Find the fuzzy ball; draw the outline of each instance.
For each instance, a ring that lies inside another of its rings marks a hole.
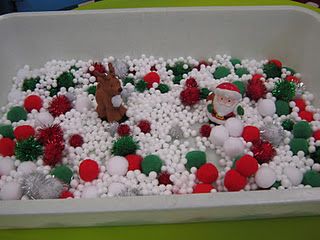
[[[228,131],[230,136],[233,137],[240,137],[242,135],[243,129],[244,128],[243,123],[240,119],[236,118],[228,118],[225,123],[225,126]]]
[[[157,88],[157,90],[158,90],[163,94],[169,92],[170,88],[167,84],[163,84],[161,82]]]
[[[318,130],[313,133],[313,137],[314,137],[316,141],[319,140],[320,140],[320,130]]]
[[[19,122],[21,120],[27,120],[27,114],[26,110],[22,107],[18,106],[14,106],[16,107],[12,107],[8,112],[7,115],[7,119],[11,121],[12,122]]]
[[[78,134],[74,134],[69,138],[69,142],[70,146],[75,147],[73,148],[80,147],[81,147],[84,142],[84,140],[82,136]]]
[[[249,74],[249,72],[247,68],[238,68],[235,70],[235,74],[241,78],[243,75],[248,74]]]
[[[125,124],[120,124],[117,129],[117,132],[119,136],[126,136],[130,134],[130,129],[129,125]]]
[[[272,100],[268,99],[261,99],[258,101],[257,108],[258,112],[263,116],[271,116],[276,113],[276,108],[275,104]]]
[[[213,188],[214,187],[210,184],[199,183],[201,184],[196,184],[193,188],[193,193],[195,194],[206,193],[210,193]]]
[[[127,174],[129,164],[126,158],[119,156],[115,156],[111,158],[106,162],[106,169],[108,173],[112,176],[116,175],[119,176],[123,176]]]
[[[193,167],[199,168],[204,164],[206,163],[206,153],[202,151],[191,151],[186,154],[187,163],[186,164],[186,168],[189,170]]]
[[[211,126],[207,124],[203,124],[205,125],[202,125],[199,131],[201,136],[203,137],[207,137],[207,139],[210,135],[211,131]]]
[[[296,87],[295,83],[286,81],[285,80],[281,80],[277,82],[276,81],[274,89],[272,91],[273,96],[274,96],[279,100],[290,101],[294,99],[296,92]]]
[[[16,169],[15,168],[14,161],[9,157],[0,157],[0,176],[7,175],[9,176],[11,171]]]
[[[116,59],[113,63],[112,62],[115,72],[115,74],[121,79],[125,78],[127,76],[129,68],[126,62],[121,60]]]
[[[154,83],[158,83],[159,85],[160,81],[160,77],[158,73],[154,72],[150,72],[144,76],[143,79],[147,84],[147,88],[150,88],[148,89],[152,88],[153,84]]]
[[[269,62],[263,66],[263,71],[267,76],[267,78],[270,78],[281,77],[281,67],[278,67],[275,63],[271,62]]]
[[[293,134],[295,138],[303,138],[307,139],[312,136],[312,131],[311,127],[309,123],[305,121],[301,121],[297,123],[293,126]]]
[[[36,125],[42,127],[44,127],[52,125],[53,121],[54,121],[54,117],[48,112],[41,112],[36,115]]]
[[[199,181],[203,183],[211,184],[217,180],[218,176],[219,175],[218,170],[214,164],[210,163],[205,163],[197,170],[196,175]]]
[[[151,172],[153,171],[160,174],[162,165],[162,160],[156,155],[147,155],[143,160],[141,164],[142,172],[147,175]]]
[[[73,82],[74,76],[71,72],[65,71],[67,72],[63,72],[59,77],[58,75],[57,80],[58,88],[65,87],[68,91],[69,87],[75,87],[75,83]]]
[[[65,96],[64,95],[60,95],[53,98],[49,105],[48,111],[52,114],[52,116],[56,117],[67,112],[71,110],[71,103],[69,99]]]
[[[284,129],[284,130],[291,131],[293,130],[294,122],[292,120],[288,119],[285,120],[281,123],[283,124],[281,124]]]
[[[251,148],[251,150],[253,153],[255,158],[257,159],[260,164],[269,162],[270,161],[271,161],[274,156],[275,156],[276,152],[271,143],[267,141],[258,141],[260,142],[255,142]]]
[[[0,124],[0,135],[1,133],[2,137],[9,138],[13,139],[15,137],[13,132],[13,128],[12,125],[10,125]]]
[[[86,159],[81,162],[79,166],[79,175],[81,179],[87,182],[90,182],[97,178],[99,173],[99,166],[97,162],[93,160],[89,159]]]
[[[64,144],[62,143],[51,142],[47,144],[46,143],[44,150],[43,160],[45,165],[54,166],[58,163],[61,162],[63,156],[62,156],[64,148]]]
[[[239,138],[230,137],[224,142],[223,147],[223,148],[227,156],[231,157],[229,158],[233,158],[235,157],[243,154],[244,150],[244,146],[243,141]]]
[[[197,80],[196,82],[195,78],[191,78],[193,77],[189,78],[186,80],[185,86],[188,88],[189,87],[198,87]]]
[[[112,182],[108,187],[108,194],[114,196],[120,196],[124,194],[124,193],[127,189],[125,185],[119,182]]]
[[[164,185],[173,184],[171,180],[170,179],[170,174],[167,172],[163,172],[161,173],[160,173],[158,177],[159,185],[162,184]]]
[[[62,129],[61,129],[60,125],[56,124],[43,128],[39,129],[37,134],[37,138],[41,143],[45,145],[49,143],[56,143],[61,144],[64,142],[63,133]]]
[[[283,171],[284,175],[286,175],[293,186],[297,186],[298,185],[302,182],[303,178],[303,174],[298,168],[291,166],[286,166]]]
[[[261,166],[256,173],[255,177],[255,181],[258,186],[259,187],[265,189],[270,188],[276,181],[276,175],[275,171],[271,168],[267,166]]]
[[[309,145],[307,140],[303,138],[293,138],[290,142],[290,149],[293,153],[295,156],[299,151],[303,151],[306,154],[310,153],[309,152],[308,147],[309,149]]]
[[[75,109],[78,111],[82,113],[87,111],[87,110],[91,109],[92,105],[91,102],[87,96],[78,96],[75,103]]]
[[[264,97],[267,92],[266,86],[265,85],[263,81],[255,75],[254,75],[252,79],[248,81],[247,87],[246,94],[249,98],[255,101],[257,101],[262,98]]]
[[[24,108],[29,112],[30,112],[34,109],[38,111],[42,108],[43,101],[42,100],[38,95],[31,95],[27,97],[24,101]]]
[[[282,100],[278,100],[275,102],[276,110],[276,114],[279,116],[286,115],[290,114],[291,110],[288,102]]]
[[[0,139],[0,154],[5,157],[8,156],[13,156],[15,152],[16,143],[11,139],[9,138],[4,138]]]
[[[61,193],[59,198],[61,199],[74,198],[74,196],[72,192],[66,190]]]
[[[14,135],[17,140],[18,141],[27,139],[35,136],[35,131],[33,127],[29,125],[23,125],[16,127],[14,130]]]
[[[228,76],[230,73],[230,69],[226,67],[222,66],[220,66],[216,68],[214,73],[213,74],[214,78],[217,79],[223,78]]]
[[[141,120],[141,122],[140,120],[137,126],[140,128],[141,132],[145,133],[145,134],[150,132],[151,130],[151,123],[149,121],[145,120]]]
[[[98,62],[96,62],[92,65],[93,67],[94,68],[89,68],[89,73],[91,74],[94,72],[92,71],[96,71],[100,73],[106,73],[106,69],[105,69],[104,65]],[[90,69],[93,69],[91,72]]]
[[[258,161],[253,157],[249,155],[245,155],[243,156],[235,162],[235,170],[245,177],[249,177],[253,175],[257,172],[259,166],[258,165]]]
[[[38,77],[34,78],[25,79],[23,82],[22,89],[22,91],[26,91],[29,90],[34,91],[36,87],[36,83],[37,85],[40,81],[40,78]]]
[[[302,81],[298,78],[298,77],[290,75],[286,77],[285,80],[291,82],[298,84]]]
[[[261,139],[269,142],[275,146],[277,146],[282,142],[285,137],[285,133],[281,126],[279,126],[275,124],[267,124],[261,128]]]
[[[180,92],[180,99],[182,103],[183,104],[187,106],[192,106],[196,104],[200,101],[200,90],[198,88],[194,87],[189,87]]]
[[[56,167],[50,172],[52,173],[50,174],[59,179],[63,182],[67,184],[71,184],[70,183],[73,177],[73,172],[68,166],[64,165],[61,165]]]
[[[229,134],[227,128],[221,125],[220,126],[216,126],[212,128],[209,138],[210,141],[214,144],[218,146],[222,146],[227,139],[229,138]]]
[[[232,170],[227,171],[224,178],[224,185],[227,189],[229,191],[239,191],[243,189],[247,183],[247,179],[235,170],[231,169]]]
[[[171,127],[168,133],[171,137],[173,139],[179,139],[183,138],[183,132],[180,126],[179,125],[175,125]]]
[[[306,111],[300,111],[298,114],[300,118],[307,121],[307,122],[311,122],[314,121],[313,114],[312,112]]]
[[[128,164],[128,171],[141,170],[141,163],[143,159],[140,155],[132,154],[125,156],[126,160],[127,158]]]
[[[21,186],[19,183],[15,182],[9,182],[5,184],[4,184],[1,189],[0,192],[0,199],[3,200],[17,200],[21,199],[22,195]]]
[[[30,173],[35,171],[37,168],[36,164],[30,161],[25,161],[27,162],[21,162],[17,169],[17,173],[18,172],[22,174],[26,174],[24,175],[30,174]]]
[[[294,100],[296,107],[298,107],[300,111],[304,111],[306,107],[306,104],[304,100],[302,99],[296,99]]]
[[[89,199],[90,198],[97,198],[99,195],[98,187],[96,186],[90,185],[92,186],[85,186],[82,191],[81,198]]]
[[[306,172],[305,173],[303,177],[303,184],[305,185],[309,185],[313,187],[320,187],[320,173],[313,170],[310,170]]]
[[[135,154],[136,150],[140,149],[139,148],[139,146],[137,142],[130,136],[125,136],[118,139],[118,140],[114,142],[112,147],[111,152],[114,155],[121,156],[125,156],[131,154]]]
[[[242,133],[242,136],[246,142],[255,142],[260,140],[260,131],[257,127],[253,126],[245,126]]]

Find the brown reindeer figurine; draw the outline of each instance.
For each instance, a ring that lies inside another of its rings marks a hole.
[[[96,98],[97,106],[96,110],[100,118],[109,122],[119,122],[123,121],[126,117],[126,113],[127,109],[122,105],[122,100],[120,95],[122,91],[121,84],[118,78],[116,77],[115,72],[113,65],[110,63],[108,64],[109,70],[108,74],[101,73],[97,71],[93,71],[93,75],[95,76],[98,83],[96,91]]]

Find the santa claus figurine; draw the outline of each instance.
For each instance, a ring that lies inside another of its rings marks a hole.
[[[222,124],[229,118],[235,116],[235,111],[238,104],[242,98],[240,91],[236,85],[228,82],[225,82],[218,85],[212,93],[208,95],[207,100],[207,115],[210,120],[214,123],[218,124]]]

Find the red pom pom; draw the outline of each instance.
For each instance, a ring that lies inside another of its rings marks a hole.
[[[243,189],[246,185],[247,183],[247,179],[238,172],[235,170],[232,169],[227,172],[226,172],[224,180],[224,185],[228,190],[229,191],[239,191]]]
[[[271,63],[275,64],[278,68],[282,68],[282,64],[279,60],[275,59],[271,59],[270,61],[269,59],[269,63]]]
[[[298,107],[300,111],[304,111],[306,107],[306,104],[304,100],[302,99],[295,99],[294,101],[296,105],[296,107]]]
[[[203,137],[207,137],[207,139],[210,135],[211,131],[211,126],[207,124],[203,125],[202,125],[200,129],[200,135]]]
[[[16,142],[9,138],[3,138],[1,139],[0,140],[0,154],[5,157],[8,156],[13,156],[15,152],[15,150]]]
[[[97,178],[99,174],[99,166],[97,162],[93,160],[89,159],[88,159],[81,161],[79,168],[79,175],[82,180],[89,182]]]
[[[255,74],[252,76],[252,80],[255,81],[259,80],[264,77],[262,74]]]
[[[60,195],[60,199],[73,198],[74,198],[73,192],[72,194],[70,191],[64,190],[66,191],[63,191]]]
[[[52,116],[56,117],[67,112],[71,110],[71,103],[69,99],[65,96],[63,95],[58,96],[54,97],[50,103],[48,110],[52,115]]]
[[[216,181],[218,177],[218,171],[216,167],[211,163],[208,163],[204,164],[197,170],[196,175],[199,181],[205,183],[210,184]]]
[[[106,73],[106,69],[105,69],[104,65],[98,62],[96,62],[92,65],[94,68],[94,70],[100,73]],[[92,74],[93,72],[89,70],[89,73]]]
[[[291,76],[287,76],[285,79],[290,82],[299,83],[300,83],[300,79],[295,76],[289,75]]]
[[[161,184],[165,185],[172,184],[172,181],[170,179],[170,174],[166,172],[162,172],[162,174],[161,172],[158,178],[159,184],[159,185]]]
[[[237,160],[235,164],[235,170],[239,172],[242,175],[246,177],[247,177],[251,176],[257,172],[259,166],[258,165],[258,161],[253,157],[249,155],[244,155],[244,156]]]
[[[35,135],[35,131],[34,128],[29,125],[23,125],[16,127],[14,130],[14,135],[15,137],[18,141],[28,139],[28,138],[33,136]]]
[[[37,138],[41,143],[45,145],[49,143],[63,143],[64,141],[63,136],[63,132],[60,126],[61,125],[55,124],[51,126],[46,128],[43,128],[38,131]]]
[[[198,88],[192,87],[188,87],[180,93],[180,98],[181,102],[185,105],[191,106],[199,102],[200,100],[200,90]]]
[[[149,133],[151,130],[151,123],[149,121],[145,120],[141,120],[138,124],[139,129],[140,127],[141,132],[145,133]]]
[[[267,141],[261,141],[254,143],[250,150],[253,152],[254,156],[258,161],[260,164],[267,163],[275,156],[276,152],[272,145],[272,144]]]
[[[145,79],[143,80],[147,83],[147,87],[149,88],[152,88],[153,83],[160,83],[160,77],[158,73],[154,72],[149,72],[149,73],[145,75],[143,79]]]
[[[143,159],[140,155],[132,154],[125,156],[126,160],[127,158],[128,164],[128,171],[141,170],[141,163]]]
[[[213,186],[209,184],[196,184],[193,189],[193,193],[195,194],[204,193],[210,193],[213,188]]]
[[[190,87],[198,87],[197,81],[193,78],[188,78],[186,81],[185,85],[187,88]]]
[[[41,98],[39,96],[35,95],[31,95],[27,97],[24,101],[24,108],[29,112],[30,112],[34,109],[38,111],[42,108],[43,104],[43,102]]]
[[[120,124],[117,129],[117,134],[118,132],[119,136],[126,136],[130,134],[130,127],[126,124]]]
[[[255,101],[259,100],[259,99],[264,97],[267,92],[266,86],[265,86],[263,81],[257,78],[255,78],[255,80],[252,79],[248,81],[248,83],[246,93],[249,98]]]
[[[260,140],[260,131],[257,127],[253,126],[245,126],[243,130],[242,136],[246,142],[255,142]]]
[[[69,140],[70,147],[71,146],[75,148],[78,147],[81,147],[84,142],[83,138],[82,136],[78,134],[75,134],[71,136]]]
[[[207,61],[203,60],[199,61],[199,63],[196,68],[198,69],[199,72],[201,68],[201,65],[204,65],[206,67],[210,65]]]
[[[298,116],[299,114],[299,116],[302,120],[306,120],[306,121],[310,122],[314,120],[313,115],[313,113],[308,111],[299,111]]]
[[[64,149],[64,144],[62,143],[58,143],[52,142],[54,143],[49,143],[45,145],[43,157],[43,160],[45,165],[54,166],[62,160],[62,153]]]
[[[320,140],[320,130],[318,130],[313,133],[313,137],[314,137],[316,141],[319,140]]]

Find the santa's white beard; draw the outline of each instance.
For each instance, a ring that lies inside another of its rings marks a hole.
[[[213,107],[217,114],[221,116],[225,116],[233,112],[234,110],[234,108],[236,104],[235,104],[231,106],[227,106],[222,103],[219,103],[217,100],[217,98],[214,98],[213,103]]]

